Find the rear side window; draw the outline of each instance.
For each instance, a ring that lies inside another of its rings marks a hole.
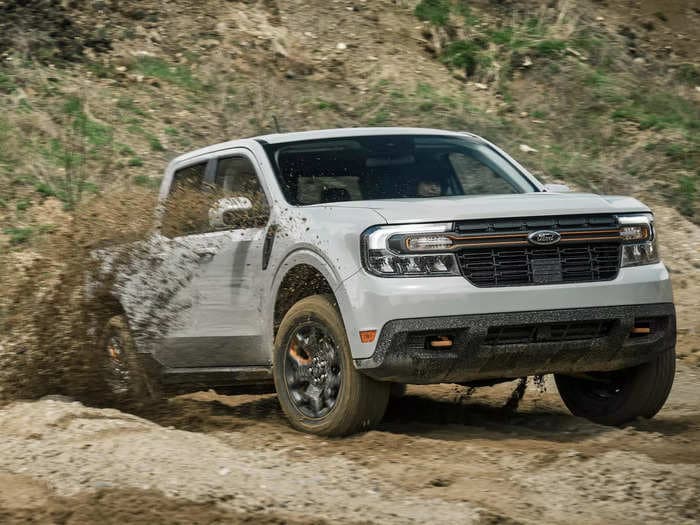
[[[204,192],[204,179],[207,163],[203,162],[180,169],[175,172],[168,196],[165,202],[165,210],[161,230],[164,236],[172,237],[205,232],[209,230],[208,208],[213,204],[211,192]]]

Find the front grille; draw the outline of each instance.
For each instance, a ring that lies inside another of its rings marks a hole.
[[[496,219],[488,221],[465,221],[456,225],[461,249],[456,252],[462,275],[476,286],[487,287],[586,282],[612,280],[617,276],[620,264],[620,242],[616,216],[610,215],[542,217],[518,219]],[[528,234],[543,229],[557,231],[561,236],[561,241],[555,245],[541,246],[528,243]]]
[[[619,244],[599,244],[587,243],[583,245],[547,247],[490,248],[462,250],[457,256],[463,275],[473,284],[480,287],[583,282],[610,280],[616,277],[619,267]]]
[[[487,345],[522,344],[550,342],[582,341],[605,337],[610,331],[613,321],[606,320],[604,321],[586,321],[544,324],[531,324],[508,326],[494,326],[489,328],[483,344]]]

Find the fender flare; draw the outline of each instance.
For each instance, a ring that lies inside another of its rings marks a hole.
[[[335,296],[342,318],[344,318],[343,313],[350,307],[347,297],[342,288],[342,282],[350,276],[341,277],[331,263],[321,254],[309,247],[303,246],[287,254],[283,260],[276,266],[275,274],[267,291],[265,302],[263,306],[264,338],[264,343],[268,348],[272,348],[274,344],[274,312],[276,300],[282,283],[287,274],[295,267],[301,265],[307,265],[312,267],[320,273],[328,283]]]

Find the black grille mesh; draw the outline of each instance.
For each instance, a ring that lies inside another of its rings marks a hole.
[[[523,247],[505,247],[464,249],[457,256],[463,274],[470,282],[479,287],[584,282],[615,279],[619,269],[620,248],[618,243],[585,243],[573,245],[548,247],[527,246]]]
[[[588,340],[607,336],[613,321],[605,321],[584,321],[561,323],[520,325],[508,326],[495,326],[489,328],[484,344],[489,345],[516,344],[525,344],[537,342],[554,342]]]

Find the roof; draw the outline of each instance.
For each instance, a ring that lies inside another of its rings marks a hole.
[[[341,128],[284,133],[279,133],[261,136],[255,138],[272,144],[321,139],[365,136],[388,135],[428,135],[457,136],[464,137],[465,132],[459,132],[425,128],[391,127],[370,127],[368,128]]]
[[[220,143],[209,146],[183,154],[174,159],[171,163],[176,163],[214,152],[239,146],[244,146],[246,142],[253,140],[263,141],[272,144],[310,140],[350,137],[386,135],[431,135],[461,137],[467,137],[478,140],[483,140],[476,135],[466,132],[460,132],[426,128],[392,127],[371,127],[369,128],[341,128],[295,132],[279,133],[264,135]]]

